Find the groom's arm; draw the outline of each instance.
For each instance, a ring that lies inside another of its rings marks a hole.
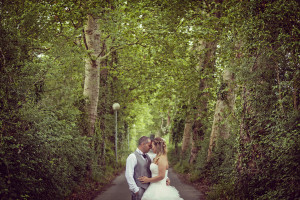
[[[129,186],[129,188],[133,193],[137,193],[139,191],[139,187],[137,186],[135,181],[133,177],[134,175],[134,169],[137,164],[136,156],[134,154],[130,154],[127,159],[126,164],[126,168],[125,175],[127,182]]]

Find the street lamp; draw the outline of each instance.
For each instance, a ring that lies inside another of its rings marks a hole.
[[[115,112],[115,150],[116,162],[116,164],[118,160],[117,155],[117,112],[120,108],[120,107],[119,103],[114,103],[112,107]]]

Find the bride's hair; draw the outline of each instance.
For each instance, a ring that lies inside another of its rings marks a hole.
[[[156,152],[157,156],[154,159],[154,163],[158,163],[156,162],[158,161],[160,156],[165,155],[167,155],[167,148],[166,143],[164,139],[159,137],[156,137],[153,141],[153,146],[154,144],[156,148]]]

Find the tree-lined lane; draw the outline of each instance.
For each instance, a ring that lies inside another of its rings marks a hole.
[[[131,196],[125,176],[125,172],[124,172],[117,177],[116,177],[114,181],[112,182],[112,186],[108,188],[101,194],[94,199],[95,200],[110,200],[114,199],[131,200]],[[173,171],[171,167],[169,170],[168,178],[169,177],[171,181],[171,185],[175,187],[179,192],[181,197],[185,200],[199,200],[204,199],[202,194],[192,186],[183,183]]]

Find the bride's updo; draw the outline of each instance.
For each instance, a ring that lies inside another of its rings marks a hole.
[[[156,137],[153,141],[153,145],[155,145],[156,149],[156,153],[157,155],[155,159],[154,160],[155,164],[158,161],[159,157],[163,155],[167,155],[167,148],[166,143],[164,139],[159,137]]]

